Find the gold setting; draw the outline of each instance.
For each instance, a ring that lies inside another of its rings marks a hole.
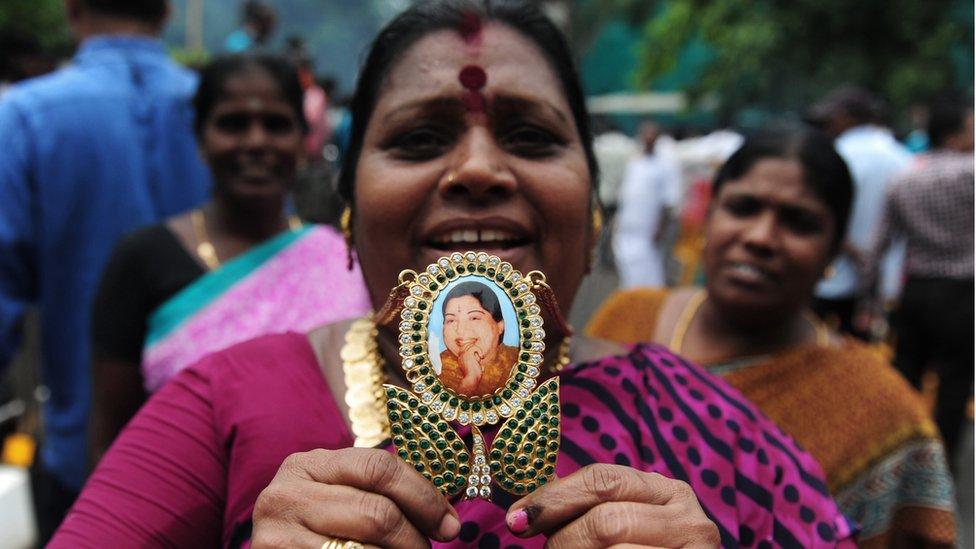
[[[441,258],[419,274],[409,269],[400,273],[399,282],[408,289],[400,315],[398,343],[402,369],[409,384],[408,389],[384,384],[390,433],[399,456],[410,463],[445,495],[452,496],[464,491],[464,498],[490,499],[492,479],[508,492],[518,495],[529,493],[553,478],[559,446],[559,379],[553,378],[539,385],[538,378],[543,367],[545,339],[541,309],[532,290],[547,286],[544,274],[536,270],[524,276],[510,264],[484,252],[467,251]],[[491,394],[473,397],[463,396],[444,386],[430,363],[427,345],[430,314],[441,291],[458,278],[471,276],[502,290],[515,310],[518,326],[519,355],[505,383]],[[449,422],[472,426],[473,445],[469,452]],[[477,426],[494,425],[504,420],[489,448]]]

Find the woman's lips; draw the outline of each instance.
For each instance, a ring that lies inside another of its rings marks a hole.
[[[749,286],[766,286],[776,282],[776,277],[769,271],[748,263],[734,262],[727,265],[724,270],[727,276],[734,282]]]

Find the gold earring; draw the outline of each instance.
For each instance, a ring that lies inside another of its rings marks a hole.
[[[603,215],[601,209],[595,203],[592,208],[591,217],[591,225],[592,237],[591,248],[588,259],[589,259],[587,270],[589,270],[597,261],[598,251],[600,239],[603,227]]]
[[[352,272],[354,263],[353,250],[353,235],[351,227],[352,211],[351,206],[347,204],[342,213],[340,219],[340,226],[347,248],[347,270]]]
[[[453,184],[456,180],[456,172],[452,171],[448,173],[446,180],[447,185],[448,184]]]

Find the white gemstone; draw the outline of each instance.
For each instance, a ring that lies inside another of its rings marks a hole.
[[[503,263],[500,269],[502,273],[506,274],[510,272],[512,268],[513,267],[509,264],[507,263]]]
[[[425,384],[421,382],[417,382],[413,385],[413,389],[415,393],[419,393],[423,392],[426,388]]]
[[[512,275],[510,279],[513,283],[518,283],[521,279],[521,275],[517,272]]]
[[[538,329],[533,331],[533,337],[540,340],[544,339],[545,335],[544,331],[540,329]]]
[[[409,369],[413,367],[414,365],[414,360],[409,358],[403,360],[402,364],[405,369]]]
[[[430,283],[430,279],[428,275],[424,274],[423,274],[418,277],[418,281],[423,285],[425,286],[429,284]]]
[[[450,264],[449,260],[445,258],[441,258],[438,263],[442,268],[446,270],[450,265]]]
[[[487,423],[492,424],[496,423],[498,420],[498,415],[493,411],[488,411],[486,419]]]
[[[518,394],[523,398],[528,398],[529,394],[530,394],[528,390],[524,388],[522,388],[518,390]]]
[[[541,355],[535,354],[531,354],[529,360],[530,364],[535,364],[537,365],[542,363],[542,359]]]
[[[516,289],[519,294],[524,293],[528,290],[528,289],[527,285],[523,284],[519,284]]]
[[[544,348],[544,344],[540,342],[532,342],[531,345],[531,349],[532,351],[541,352]]]
[[[474,486],[468,486],[465,493],[467,498],[474,498],[478,496],[478,489]]]
[[[534,376],[532,377],[538,376],[539,372],[539,370],[535,367],[529,367],[527,370],[526,374],[529,376]]]
[[[535,317],[530,320],[530,325],[533,327],[538,327],[542,325],[542,321],[541,318]]]
[[[478,262],[484,263],[487,259],[488,257],[487,253],[483,252],[477,254],[477,258]]]
[[[481,413],[478,413],[474,414],[473,419],[472,419],[474,423],[479,424],[483,423],[484,419],[483,415]]]
[[[471,485],[477,485],[480,478],[476,475],[472,475],[468,477],[468,483]]]
[[[436,265],[429,265],[427,269],[428,273],[432,275],[436,276],[438,272],[438,269]]]
[[[401,318],[405,320],[412,320],[413,318],[413,312],[407,309],[404,309],[401,313]]]
[[[486,463],[485,458],[483,455],[477,455],[476,457],[475,455],[474,463],[476,466],[480,466],[485,464]]]
[[[502,404],[499,409],[499,412],[504,416],[508,416],[511,412],[511,410],[509,406],[505,404]]]
[[[536,305],[534,304],[529,307],[529,314],[534,315],[538,315],[540,312],[540,308]]]
[[[431,404],[431,409],[432,407],[433,411],[438,412],[438,413],[443,409],[444,403],[440,401],[436,401]]]
[[[470,262],[474,262],[476,259],[476,254],[473,252],[467,252],[465,256],[466,259]]]
[[[407,321],[402,321],[399,326],[400,331],[405,331],[413,329],[412,328],[412,323]]]
[[[522,402],[520,398],[516,397],[510,400],[511,404],[516,408],[520,406]]]
[[[489,259],[489,265],[493,267],[497,267],[497,266],[500,262],[500,258],[493,256]]]
[[[411,287],[411,294],[418,297],[422,296],[423,292],[423,290],[420,286],[416,286],[416,285]]]
[[[529,305],[533,304],[534,303],[536,299],[534,295],[534,294],[529,293],[531,294],[526,295],[524,299],[524,302]]]
[[[403,344],[408,344],[412,341],[410,335],[406,334],[401,334],[399,338],[400,343]]]
[[[469,421],[469,415],[467,412],[461,411],[458,417],[458,421],[462,423],[463,424],[467,424]]]
[[[451,408],[447,408],[449,409],[444,410],[444,418],[448,420],[452,420],[455,416],[455,410]]]
[[[523,383],[523,384],[526,388],[530,390],[534,388],[536,384],[535,379],[531,378],[527,378]]]
[[[417,303],[416,299],[412,297],[407,297],[404,302],[407,307],[415,307]]]
[[[402,346],[400,349],[400,354],[405,356],[407,355],[411,355],[412,351],[411,347],[407,346]]]
[[[490,476],[485,475],[480,478],[481,484],[488,485],[492,482]]]
[[[481,467],[481,474],[484,475],[489,475],[490,473],[490,466],[486,465],[485,465]]]
[[[451,260],[455,263],[459,263],[462,261],[463,257],[461,253],[456,252],[451,255]]]
[[[429,403],[433,400],[434,396],[432,393],[427,392],[422,395],[422,401],[426,403]]]
[[[483,498],[488,499],[491,495],[491,490],[489,486],[482,486],[479,491],[479,495]]]

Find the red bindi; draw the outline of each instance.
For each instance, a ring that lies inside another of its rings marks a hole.
[[[462,102],[466,110],[470,113],[483,113],[486,109],[486,101],[484,97],[479,91],[469,90],[462,93]]]
[[[481,18],[475,12],[466,12],[463,16],[458,29],[466,43],[476,46],[481,43],[481,37],[483,27]]]
[[[487,81],[487,75],[483,68],[473,65],[468,65],[461,69],[458,77],[459,81],[463,87],[469,90],[479,90],[484,87]]]

